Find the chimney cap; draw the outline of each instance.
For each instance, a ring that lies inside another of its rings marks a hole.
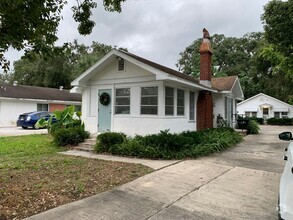
[[[210,39],[211,39],[210,36],[210,35],[207,29],[203,28],[203,38]]]
[[[208,52],[212,53],[211,40],[210,40],[211,38],[209,32],[208,33],[207,29],[204,28],[203,31],[203,38],[202,43],[200,47],[200,53],[203,52]]]

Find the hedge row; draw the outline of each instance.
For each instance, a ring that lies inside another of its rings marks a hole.
[[[272,125],[293,125],[293,118],[271,118],[267,119],[267,124]]]
[[[122,133],[108,132],[101,134],[97,137],[97,143],[94,150],[98,153],[109,153],[114,155],[129,156],[144,158],[161,159],[171,159],[194,158],[204,156],[221,151],[236,144],[242,140],[242,136],[236,132],[231,128],[224,128],[208,129],[203,131],[195,132],[188,131],[177,134],[173,134],[166,131],[162,131],[158,134],[143,136],[137,135],[133,138],[127,137]]]

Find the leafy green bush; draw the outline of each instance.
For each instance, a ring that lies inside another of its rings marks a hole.
[[[85,131],[83,126],[75,126],[77,127],[63,128],[59,128],[54,131],[53,140],[56,145],[60,146],[73,145],[77,145],[82,142],[87,138],[89,137],[89,133],[86,131]]]
[[[260,129],[258,124],[257,122],[253,120],[249,120],[247,128],[247,134],[258,134]]]
[[[157,134],[148,135],[143,137],[141,136],[137,136],[136,135],[135,140],[139,141],[143,146],[149,146],[163,150],[164,149],[175,151],[184,148],[193,143],[193,139],[187,136],[180,135],[176,134],[170,134],[168,130],[164,130]]]
[[[145,136],[140,136],[138,135],[133,138],[126,138],[125,134],[121,133],[113,133],[109,132],[99,135],[97,138],[96,152],[103,152],[116,155],[140,157],[141,158],[164,159],[171,159],[194,158],[211,154],[212,153],[221,151],[236,144],[242,140],[242,136],[236,132],[231,128],[224,127],[222,128],[212,129],[196,132],[192,131],[188,131],[177,134],[172,134],[167,131],[162,131],[158,134],[154,134]]]
[[[75,112],[75,106],[69,106],[62,111],[56,110],[49,120],[47,121],[43,118],[37,121],[36,126],[39,127],[47,127],[49,133],[53,136],[53,140],[56,145],[60,146],[73,145],[77,145],[82,142],[89,137],[89,133],[85,131],[84,126],[81,120],[81,112]],[[53,123],[52,118],[55,117],[57,122]]]
[[[256,121],[258,124],[263,125],[264,123],[264,118],[252,117],[251,117],[248,119]]]
[[[116,144],[120,144],[126,139],[126,135],[124,133],[110,132],[106,132],[97,136],[97,142],[95,147],[95,151],[98,152],[108,152],[110,147],[116,145]]]
[[[267,119],[267,124],[272,125],[293,125],[293,118],[271,118]]]

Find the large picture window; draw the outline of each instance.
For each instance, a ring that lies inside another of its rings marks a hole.
[[[177,90],[177,115],[184,115],[185,97],[184,94],[184,90],[178,89]]]
[[[158,111],[158,87],[142,87],[141,90],[141,114],[144,114],[157,115]]]
[[[169,87],[165,87],[165,115],[174,115],[174,88]]]
[[[116,93],[115,98],[116,98],[115,103],[115,114],[130,114],[130,88],[122,88],[120,89],[116,89]]]
[[[189,120],[195,120],[195,94],[194,92],[190,92],[190,111]]]

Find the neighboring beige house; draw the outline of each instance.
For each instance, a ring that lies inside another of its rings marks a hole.
[[[71,83],[74,87],[71,92],[82,93],[82,116],[86,129],[92,133],[108,131],[124,132],[129,135],[142,134],[140,135],[155,133],[168,129],[172,132],[179,132],[187,130],[197,130],[216,126],[216,121],[218,114],[225,118],[232,126],[233,118],[237,111],[236,106],[237,100],[243,100],[243,94],[239,80],[236,76],[216,78],[211,78],[211,64],[212,50],[209,36],[204,36],[202,44],[199,52],[201,57],[200,66],[200,80],[125,51],[120,51],[115,49],[111,51],[95,64],[78,77]]]
[[[68,90],[49,88],[22,85],[18,85],[15,83],[12,85],[4,83],[0,83],[0,127],[15,126],[19,115],[23,113],[35,111],[48,111],[52,112],[55,110],[63,110],[66,106],[70,105],[74,105],[81,109],[81,94],[71,94]]]
[[[293,106],[289,104],[275,98],[262,93],[260,93],[256,95],[239,103],[237,106],[238,114],[247,116],[248,117],[257,117],[266,119],[267,118],[293,118]]]

